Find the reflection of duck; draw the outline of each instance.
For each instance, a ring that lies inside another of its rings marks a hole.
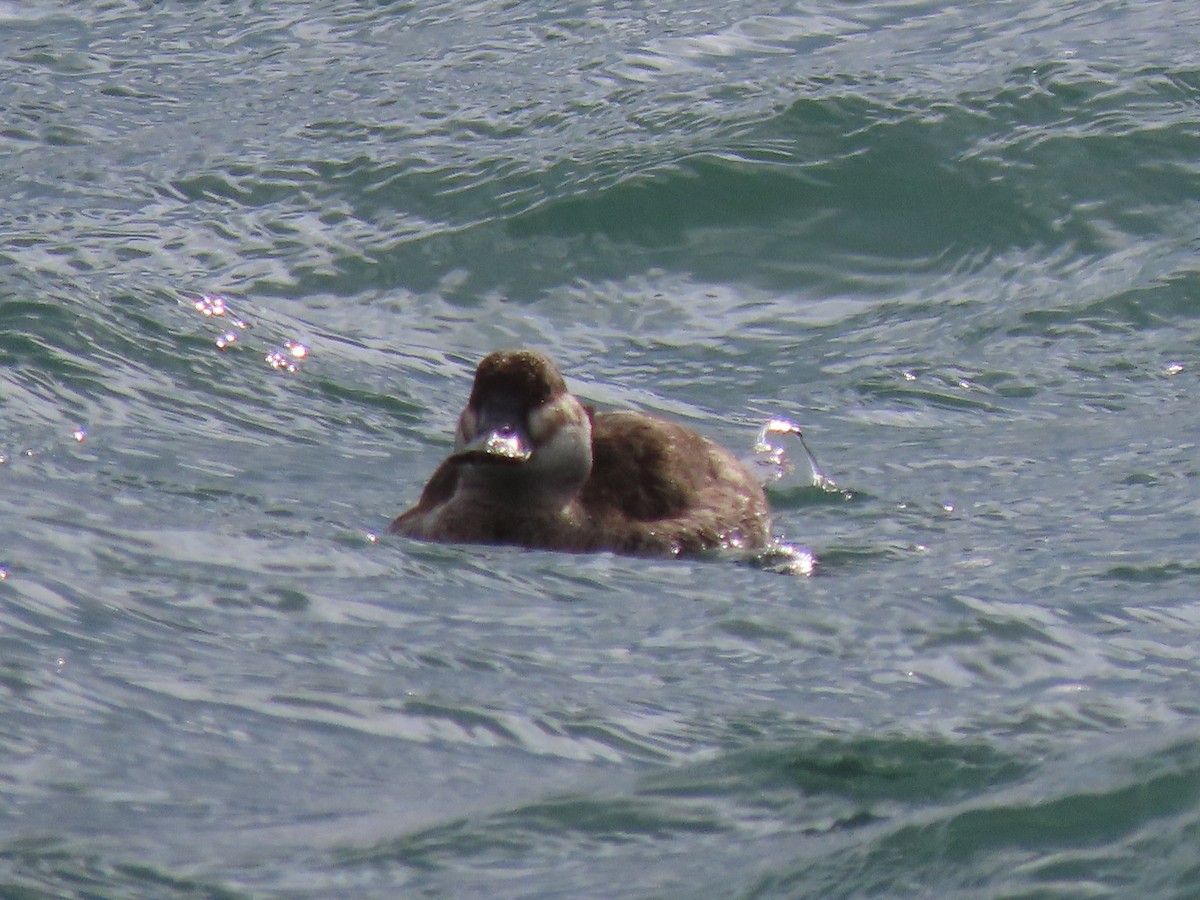
[[[434,473],[415,507],[393,520],[389,531],[419,539],[449,542],[494,543],[571,551],[608,551],[644,555],[675,555],[725,548],[759,549],[768,541],[769,509],[761,485],[733,455],[682,425],[630,411],[594,412],[572,396],[554,362],[541,352],[520,350],[493,352],[479,364],[470,398],[460,418],[453,452]]]

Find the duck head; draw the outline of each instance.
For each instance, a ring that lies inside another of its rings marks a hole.
[[[561,373],[549,357],[533,350],[495,351],[480,362],[468,402],[460,417],[451,459],[457,464],[460,478],[474,491],[499,501],[528,503],[567,502],[576,495],[592,468],[592,441],[590,415],[580,402],[568,391]]]

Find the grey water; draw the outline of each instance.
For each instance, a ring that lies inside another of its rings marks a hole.
[[[1200,418],[1196,415],[1200,324],[1200,8],[1189,2],[688,2],[0,3],[0,897],[1184,897],[1200,895]],[[769,418],[798,422],[836,492],[782,482],[770,488],[776,535],[816,557],[811,576],[786,575],[725,560],[658,560],[413,543],[383,534],[446,452],[477,361],[493,348],[531,345],[550,351],[586,401],[666,414],[743,453]]]

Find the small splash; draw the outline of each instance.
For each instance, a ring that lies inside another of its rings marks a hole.
[[[204,318],[221,322],[223,329],[214,340],[215,347],[223,351],[244,343],[244,333],[251,329],[251,322],[235,312],[228,299],[219,295],[205,294],[191,302],[192,307]],[[265,360],[268,366],[274,370],[294,375],[298,372],[301,364],[311,354],[308,346],[298,340],[286,339],[282,345],[265,352]]]
[[[193,302],[194,308],[206,318],[227,318],[236,329],[248,329],[250,324],[234,313],[225,298],[217,295],[203,295]]]
[[[206,317],[223,316],[225,313],[225,302],[223,297],[205,295],[195,300],[194,305],[195,309]]]
[[[73,426],[57,426],[42,440],[19,447],[0,448],[0,467],[15,466],[45,458],[53,458],[60,455],[72,444],[82,444],[89,439],[89,428],[85,425],[78,424]]]
[[[753,451],[752,463],[765,483],[774,483],[793,473],[796,467],[788,456],[786,448],[773,439],[780,436],[792,436],[798,440],[805,453],[811,477],[810,482],[812,486],[827,490],[835,489],[835,483],[823,473],[799,426],[787,419],[773,418],[768,421],[759,432]]]
[[[5,581],[9,578],[9,571],[5,566],[0,566],[0,582]]]
[[[765,571],[794,576],[806,577],[814,574],[817,564],[816,556],[810,549],[777,540],[766,549],[756,555],[753,561],[755,566]]]
[[[1163,374],[1168,377],[1180,374],[1184,371],[1184,365],[1180,362],[1171,362],[1163,369]]]
[[[194,309],[207,319],[221,319],[233,327],[224,331],[215,340],[215,345],[223,351],[237,342],[240,331],[249,329],[250,325],[247,321],[233,311],[225,297],[217,295],[210,295],[206,294],[196,299],[192,304]]]
[[[282,347],[274,349],[266,354],[266,361],[271,368],[284,371],[288,374],[296,374],[299,370],[301,363],[308,358],[309,351],[307,346],[297,341],[287,340]]]

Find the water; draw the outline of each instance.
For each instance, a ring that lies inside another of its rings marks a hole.
[[[25,897],[1194,896],[1200,891],[1199,485],[1197,415],[1200,9],[1187,2],[548,4],[480,2],[423,4],[0,4],[0,895]],[[491,348],[546,347],[589,401],[660,411],[747,453],[768,418],[795,420],[841,493],[773,486],[777,534],[817,554],[816,574],[797,578],[721,561],[662,561],[421,545],[375,535],[414,498],[445,450],[475,362]]]

